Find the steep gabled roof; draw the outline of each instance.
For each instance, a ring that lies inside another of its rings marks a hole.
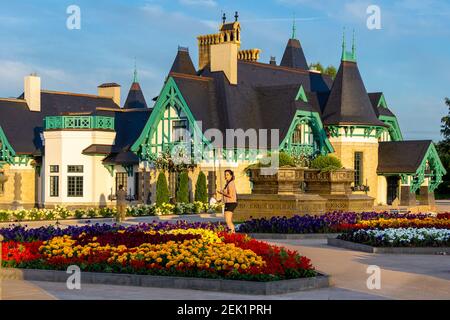
[[[138,82],[133,82],[131,86],[126,100],[124,106],[125,109],[148,108],[144,95]]]
[[[170,72],[182,73],[184,74],[195,75],[197,74],[194,66],[189,54],[188,50],[184,48],[179,48],[177,54],[170,70]]]
[[[386,174],[391,173],[415,173],[418,169],[432,142],[431,140],[411,140],[409,141],[401,141],[379,142],[378,160],[378,165],[377,172]]]
[[[299,40],[295,39],[289,39],[284,52],[280,65],[286,67],[308,70],[308,65],[302,48]]]
[[[43,149],[41,134],[43,131],[43,121],[46,116],[52,116],[71,113],[91,113],[102,107],[114,110],[120,110],[119,106],[110,98],[106,98],[94,95],[49,91],[43,90],[41,93],[41,112],[31,112],[25,100],[21,99],[0,99],[0,124],[8,140],[17,154],[33,154],[38,150]],[[22,94],[19,98],[24,98]]]
[[[383,115],[386,116],[391,116],[395,117],[395,115],[388,107],[380,106],[380,100],[383,99],[383,93],[381,92],[378,92],[374,93],[370,93],[368,94],[372,105],[377,116]]]
[[[325,125],[367,125],[386,126],[378,118],[373,108],[362,79],[356,62],[342,61],[341,63],[329,95],[328,100],[323,111],[323,121]]]

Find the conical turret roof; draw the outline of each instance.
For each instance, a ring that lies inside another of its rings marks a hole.
[[[335,79],[332,86],[328,100],[323,111],[322,119],[325,125],[364,125],[385,126],[383,122],[378,119],[374,110],[362,79],[356,62],[342,60]]]
[[[309,69],[304,53],[299,40],[297,39],[291,38],[288,42],[285,49],[280,65],[281,66],[300,69],[307,70]]]
[[[125,103],[124,106],[125,109],[146,108],[147,108],[147,105],[143,94],[140,86],[138,82],[133,82],[130,89]]]
[[[179,46],[177,55],[174,61],[170,70],[170,72],[173,72],[186,74],[195,75],[197,74],[194,66],[190,57],[189,52],[187,48],[180,47]]]

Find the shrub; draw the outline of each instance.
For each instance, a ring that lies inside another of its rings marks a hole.
[[[187,172],[181,172],[179,176],[177,189],[176,196],[176,201],[179,203],[188,203],[189,201],[189,178]]]
[[[8,211],[4,210],[0,210],[0,221],[2,221],[7,222],[5,221],[10,221],[11,217],[11,215]]]
[[[198,176],[195,188],[195,201],[198,201],[204,203],[208,203],[208,197],[207,190],[206,177],[205,175],[201,170]]]
[[[287,166],[292,167],[296,167],[294,158],[287,153],[285,152],[280,152],[279,155],[279,167],[283,167]]]
[[[18,221],[23,221],[27,216],[27,211],[25,210],[16,210],[18,211],[14,211],[12,215],[13,215],[14,219]]]
[[[168,203],[169,201],[169,193],[166,176],[165,176],[164,172],[160,172],[158,176],[156,187],[156,206],[160,206],[164,203]]]
[[[42,220],[44,217],[44,213],[43,211],[36,208],[32,208],[28,213],[28,219],[35,221]]]
[[[311,168],[315,169],[319,169],[323,172],[325,172],[337,170],[342,168],[342,164],[340,160],[334,156],[328,155],[320,155],[311,162]]]
[[[82,219],[84,217],[85,213],[85,211],[80,209],[76,209],[74,212],[74,214],[75,218],[80,219]]]
[[[55,210],[60,219],[66,219],[71,216],[71,212],[66,208],[61,206],[56,206]]]
[[[115,210],[111,208],[103,207],[105,208],[100,208],[99,213],[101,217],[106,218],[113,217],[115,212],[114,212]]]
[[[44,219],[47,220],[55,220],[57,217],[57,212],[55,210],[49,209],[44,211]]]
[[[86,215],[90,218],[95,218],[97,215],[97,213],[95,209],[93,208],[89,208],[86,213]]]

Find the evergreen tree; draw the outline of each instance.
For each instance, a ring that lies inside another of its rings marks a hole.
[[[164,203],[168,203],[169,201],[169,193],[167,181],[165,174],[161,171],[158,176],[156,187],[156,205],[159,206],[163,204]]]
[[[450,99],[445,97],[445,103],[448,108],[448,112],[447,115],[441,118],[441,133],[444,139],[438,143],[436,147],[443,165],[447,171],[447,174],[443,176],[443,181],[436,190],[436,194],[441,195],[445,198],[450,197]]]
[[[176,201],[180,203],[189,203],[189,179],[188,174],[186,171],[182,172],[181,172],[179,176],[177,189],[176,196]]]
[[[205,174],[201,171],[200,172],[196,183],[195,194],[195,201],[200,201],[204,203],[208,203],[208,198],[207,189],[206,178]]]

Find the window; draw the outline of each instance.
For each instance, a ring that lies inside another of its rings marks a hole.
[[[50,173],[59,173],[59,165],[50,165]]]
[[[83,173],[83,166],[81,165],[69,165],[68,168],[68,173]]]
[[[172,131],[173,139],[174,142],[182,142],[187,141],[187,120],[176,120],[174,121],[173,122],[173,127]]]
[[[59,177],[57,176],[50,176],[50,197],[58,197],[59,195]]]
[[[4,194],[5,188],[4,186],[6,181],[6,177],[3,172],[0,172],[0,195]]]
[[[355,152],[354,155],[354,171],[355,169],[354,184],[355,186],[359,186],[363,185],[362,169],[363,167],[363,153],[361,152]]]
[[[297,144],[301,144],[303,139],[302,138],[302,129],[301,125],[298,125],[293,134],[292,141],[292,143]]]
[[[69,176],[68,179],[68,197],[83,197],[83,176]]]
[[[127,173],[119,172],[117,173],[116,174],[116,192],[119,190],[119,186],[122,185],[123,185],[125,192],[127,189]]]

